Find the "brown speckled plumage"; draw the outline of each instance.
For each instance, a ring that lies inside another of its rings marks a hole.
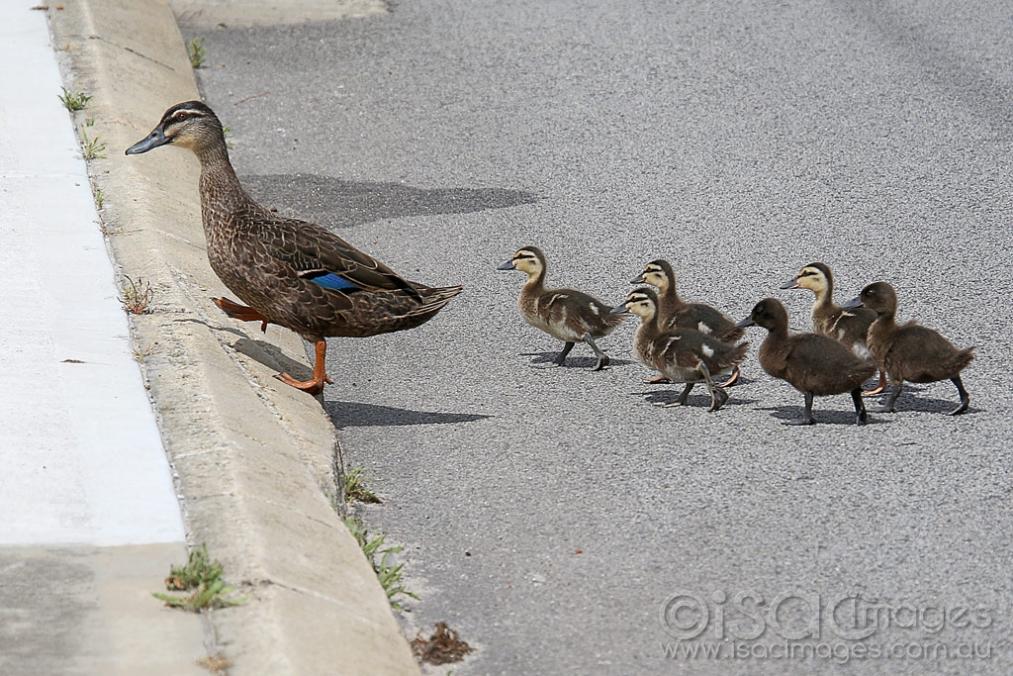
[[[693,329],[713,336],[726,343],[735,343],[743,337],[744,331],[736,326],[735,322],[714,307],[701,303],[688,303],[682,300],[678,293],[675,273],[671,265],[665,260],[659,259],[646,264],[645,269],[641,276],[633,280],[635,284],[643,282],[658,287],[658,297],[661,326]]]

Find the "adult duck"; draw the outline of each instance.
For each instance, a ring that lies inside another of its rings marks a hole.
[[[197,100],[170,106],[152,132],[125,152],[132,156],[169,144],[191,150],[201,163],[199,190],[209,263],[219,278],[246,306],[224,298],[212,299],[230,318],[260,322],[263,331],[269,323],[287,327],[315,345],[315,361],[311,380],[300,381],[285,372],[275,376],[287,384],[315,395],[331,380],[326,375],[326,338],[334,336],[364,337],[413,328],[429,320],[462,290],[460,286],[434,288],[404,279],[390,268],[319,225],[280,216],[253,200],[243,189],[230,162],[221,122],[208,106]]]

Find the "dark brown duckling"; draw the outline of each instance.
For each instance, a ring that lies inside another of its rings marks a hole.
[[[759,361],[764,370],[773,377],[784,380],[805,395],[805,411],[803,419],[795,424],[816,424],[811,410],[814,396],[826,396],[850,392],[854,403],[857,424],[862,425],[867,421],[867,414],[861,394],[861,384],[875,373],[875,364],[861,358],[838,341],[823,335],[812,333],[788,334],[788,314],[782,303],[770,297],[759,302],[748,317],[737,324],[741,327],[757,325],[769,330],[759,352]]]
[[[782,284],[781,289],[807,289],[812,291],[815,296],[811,314],[814,333],[834,338],[850,349],[858,348],[862,356],[867,349],[866,338],[869,327],[876,318],[876,314],[865,308],[858,308],[847,310],[833,302],[834,279],[830,268],[822,262],[814,262],[803,267],[795,277]],[[864,396],[874,396],[883,392],[886,385],[885,373],[880,370],[878,383],[873,389],[862,392]]]
[[[598,358],[594,371],[602,370],[609,362],[609,358],[597,345],[595,340],[609,335],[623,321],[624,317],[610,314],[611,307],[584,292],[568,289],[550,289],[545,286],[547,267],[546,259],[541,250],[535,247],[525,247],[520,249],[508,260],[498,266],[500,270],[521,270],[527,274],[528,279],[522,290],[518,303],[521,314],[529,324],[564,342],[564,347],[552,363],[553,366],[562,366],[576,342],[583,342],[589,345]]]
[[[730,373],[745,357],[749,343],[733,345],[721,341],[712,335],[689,328],[662,325],[658,310],[659,299],[654,289],[642,288],[630,293],[625,301],[612,310],[612,315],[635,314],[641,318],[641,324],[636,333],[634,341],[634,353],[647,366],[657,369],[671,382],[685,383],[684,389],[676,401],[666,406],[679,406],[684,405],[694,384],[701,382],[705,383],[711,395],[710,412],[721,408],[728,399],[728,394],[713,383],[712,376]]]
[[[956,386],[960,399],[960,405],[949,413],[957,416],[968,410],[970,398],[962,383],[960,373],[974,359],[973,348],[959,349],[939,333],[912,321],[900,325],[896,323],[897,296],[894,288],[886,282],[876,282],[865,287],[859,296],[845,305],[847,309],[864,307],[875,312],[877,317],[870,327],[867,344],[873,356],[895,385],[884,407],[884,412],[895,412],[895,403],[903,388],[903,382],[928,383],[949,379]]]
[[[688,303],[682,300],[678,294],[674,269],[666,260],[656,259],[646,264],[642,273],[630,282],[634,284],[649,284],[658,288],[659,320],[663,327],[676,327],[693,329],[713,336],[723,343],[736,344],[744,335],[744,331],[736,326],[734,321],[712,306],[701,303]],[[721,383],[720,387],[728,387],[736,383],[741,375],[737,365],[726,382]],[[653,378],[647,382],[664,382],[663,378]]]

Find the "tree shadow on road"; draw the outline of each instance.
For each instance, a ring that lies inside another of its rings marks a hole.
[[[534,203],[540,199],[538,195],[527,191],[497,188],[420,188],[392,182],[368,182],[347,180],[329,176],[309,174],[244,175],[241,180],[252,197],[263,204],[275,208],[283,215],[316,223],[330,229],[339,229],[379,220],[411,216],[428,216],[442,214],[462,214]]]
[[[466,423],[486,419],[492,416],[480,414],[429,412],[357,402],[325,400],[324,407],[337,429],[353,427],[372,427]]]

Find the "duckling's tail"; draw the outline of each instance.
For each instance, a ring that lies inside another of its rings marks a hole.
[[[975,356],[974,353],[975,347],[972,346],[958,351],[953,360],[953,364],[951,370],[958,373],[968,366],[973,360]]]
[[[731,355],[731,360],[733,364],[737,365],[743,361],[747,354],[749,346],[749,342],[743,342],[733,346],[733,351]]]

